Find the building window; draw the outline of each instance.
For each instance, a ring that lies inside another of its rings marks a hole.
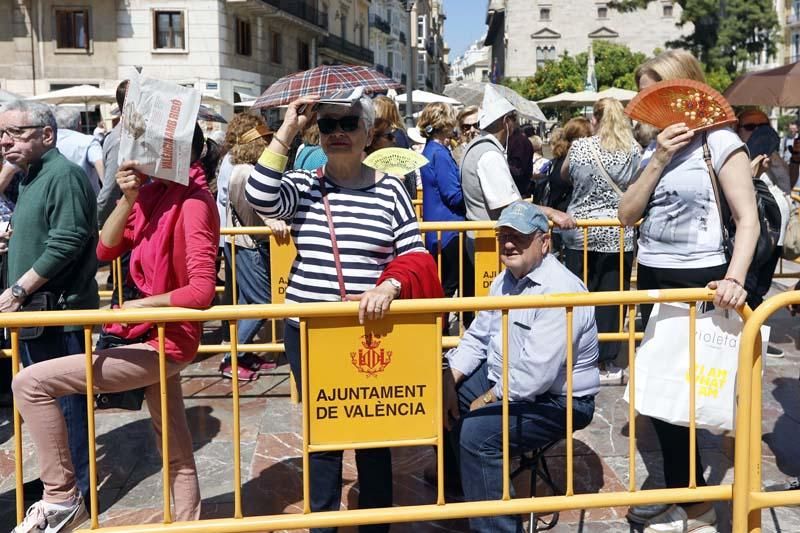
[[[343,40],[347,40],[347,16],[344,14],[342,14],[340,19],[340,23],[341,27],[340,28],[341,36]]]
[[[251,56],[252,54],[251,23],[248,21],[236,18],[236,53],[240,55]]]
[[[76,49],[83,49],[88,50],[89,46],[89,16],[88,9],[82,8],[78,9],[56,9],[56,36],[57,48]]]
[[[271,36],[271,59],[272,63],[278,64],[282,64],[282,37],[280,33],[272,31]]]
[[[662,7],[662,11],[663,17],[670,17],[670,19],[673,15],[673,5],[671,4],[664,4]]]
[[[329,22],[329,18],[328,3],[323,2],[321,6],[321,12],[320,14],[322,26],[327,30],[330,31]]]
[[[417,47],[424,47],[426,38],[426,15],[418,15],[417,32]]]
[[[536,49],[536,61],[537,69],[544,67],[547,61],[552,61],[556,60],[556,51],[555,46],[538,46]]]
[[[551,12],[550,8],[541,8],[539,12],[539,19],[542,21],[549,21],[550,19]]]
[[[154,11],[154,48],[159,49],[185,49],[184,13],[180,11]]]
[[[597,18],[600,19],[607,19],[608,17],[608,8],[604,6],[601,6],[597,8]]]
[[[298,39],[298,70],[306,70],[310,69],[310,48],[308,43]]]

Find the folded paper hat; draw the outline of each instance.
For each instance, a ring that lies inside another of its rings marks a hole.
[[[484,93],[483,101],[479,115],[479,128],[484,129],[497,120],[508,114],[516,111],[516,108],[493,87],[487,84]]]
[[[503,227],[508,227],[524,234],[530,234],[536,231],[547,232],[549,229],[549,222],[547,218],[537,206],[527,201],[518,200],[507,206],[502,212],[495,226],[496,228]]]

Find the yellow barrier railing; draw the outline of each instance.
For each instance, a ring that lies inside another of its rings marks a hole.
[[[734,487],[733,520],[735,532],[761,532],[761,509],[781,506],[800,505],[800,491],[777,491],[765,492],[762,487],[761,469],[762,461],[762,373],[763,361],[759,336],[761,327],[775,312],[793,304],[800,304],[800,290],[782,293],[765,300],[752,314],[746,322],[741,336],[737,380],[737,398],[736,431],[734,466],[735,476]]]
[[[635,305],[663,302],[689,302],[691,316],[695,316],[697,303],[711,301],[715,293],[706,289],[677,289],[671,290],[532,296],[396,301],[382,326],[390,332],[406,315],[426,315],[434,318],[439,329],[442,312],[481,310],[500,310],[502,318],[503,382],[502,417],[503,437],[503,498],[498,501],[451,503],[445,501],[443,478],[443,453],[438,453],[439,479],[436,504],[386,508],[310,513],[308,505],[308,468],[303,473],[304,514],[280,515],[242,518],[238,382],[236,370],[237,343],[232,340],[234,433],[233,437],[234,505],[233,518],[171,524],[170,513],[168,424],[163,427],[163,524],[129,525],[102,529],[106,531],[143,532],[147,531],[216,532],[255,531],[431,520],[647,504],[731,500],[737,505],[733,523],[734,531],[744,531],[743,514],[754,504],[749,501],[751,494],[740,485],[749,478],[748,449],[752,450],[760,432],[754,421],[755,434],[750,434],[750,408],[761,398],[750,395],[758,392],[749,373],[742,370],[737,385],[738,411],[737,443],[734,485],[696,487],[694,458],[690,465],[690,485],[685,488],[638,490],[635,472],[636,452],[635,381]],[[567,376],[566,469],[565,495],[510,499],[508,478],[510,466],[508,415],[508,321],[509,311],[524,308],[564,308],[567,326],[566,361]],[[627,333],[630,353],[629,456],[629,485],[627,491],[575,495],[572,402],[573,343],[571,336],[573,308],[599,305],[625,305],[632,327]],[[357,324],[357,302],[338,303],[232,306],[220,306],[205,310],[171,308],[149,309],[71,311],[0,314],[0,327],[11,328],[14,374],[19,366],[19,328],[32,326],[83,325],[87,343],[86,357],[87,391],[93,392],[91,336],[93,326],[113,322],[135,323],[152,322],[158,326],[161,395],[165,393],[164,323],[179,321],[231,320],[232,339],[236,339],[236,319],[281,319],[300,316],[304,396],[303,419],[304,431],[303,460],[306,467],[311,449],[308,437],[309,409],[308,322],[317,318],[344,317]],[[772,310],[789,301],[800,301],[799,293],[766,301],[754,319],[746,325],[740,358],[740,368],[757,367],[748,359],[754,345],[759,346],[758,327]],[[93,401],[88,403],[90,460],[91,529],[99,529]],[[21,433],[19,414],[14,410],[17,503],[17,519],[23,516]],[[413,441],[377,441],[357,447],[424,445],[442,446],[442,410],[437,408],[435,415],[436,438]],[[690,342],[690,447],[696,442],[694,403],[696,383],[694,342]],[[346,449],[354,447],[342,444],[337,446],[318,446],[313,449]],[[161,401],[162,417],[166,420],[166,401]],[[441,385],[441,373],[435,364],[436,378]],[[689,339],[694,339],[692,321]]]

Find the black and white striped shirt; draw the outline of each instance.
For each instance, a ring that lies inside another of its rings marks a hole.
[[[377,183],[362,189],[340,188],[329,179],[325,180],[347,294],[356,295],[372,288],[384,269],[395,257],[411,251],[425,251],[411,201],[400,180],[392,176],[386,176]],[[291,221],[291,234],[298,253],[291,269],[286,296],[286,303],[340,301],[340,293],[333,252],[319,181],[315,173],[301,170],[288,171],[283,174],[257,163],[249,177],[246,189],[247,199],[259,213],[267,217]]]

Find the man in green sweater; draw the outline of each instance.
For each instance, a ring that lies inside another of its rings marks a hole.
[[[99,302],[95,278],[97,267],[96,253],[97,235],[96,199],[86,180],[82,169],[62,156],[55,147],[57,132],[56,121],[49,107],[39,103],[16,101],[5,105],[0,113],[0,145],[4,158],[26,172],[19,188],[19,197],[12,219],[12,230],[7,252],[8,286],[0,295],[0,312],[15,312],[33,293],[45,291],[52,293],[57,309],[97,309]],[[47,327],[39,337],[20,342],[20,356],[25,366],[45,360],[86,351],[82,327]],[[88,490],[88,456],[86,396],[68,396],[59,400],[68,426],[70,449],[81,493],[86,497]]]

